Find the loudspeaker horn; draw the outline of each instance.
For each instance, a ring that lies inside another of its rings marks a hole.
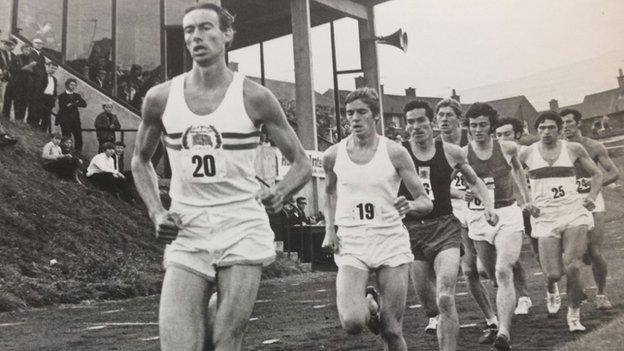
[[[406,52],[408,47],[408,35],[402,29],[398,29],[397,31],[389,35],[376,38],[376,41],[381,44],[385,44],[393,46],[398,48]]]

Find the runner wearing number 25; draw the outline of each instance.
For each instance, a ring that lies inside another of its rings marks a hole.
[[[322,247],[334,249],[334,256],[338,269],[336,284],[338,313],[342,327],[348,334],[359,334],[366,325],[375,334],[381,334],[385,350],[408,350],[402,332],[402,321],[408,287],[408,271],[413,258],[407,231],[402,222],[402,216],[412,212],[425,214],[431,211],[432,203],[425,194],[408,154],[405,148],[376,133],[376,124],[380,118],[379,99],[376,91],[370,88],[360,88],[350,93],[346,98],[346,113],[352,131],[350,135],[324,152],[323,165],[326,175],[326,232]],[[402,196],[397,197],[401,179],[405,182],[407,188],[415,200],[410,202]],[[378,291],[372,287],[366,287],[370,271],[376,271]]]
[[[275,255],[273,243],[274,238],[265,209],[270,212],[279,211],[284,201],[301,188],[311,178],[311,166],[298,139],[286,119],[277,99],[265,88],[228,69],[225,63],[225,50],[234,37],[233,18],[226,10],[214,4],[200,3],[188,9],[182,20],[186,46],[194,61],[191,70],[149,90],[143,108],[143,119],[138,131],[132,167],[137,188],[155,225],[157,237],[170,242],[165,249],[164,264],[166,269],[160,302],[159,317],[160,342],[162,350],[218,350],[240,350],[245,328],[253,309],[263,266],[273,261]],[[255,176],[255,150],[259,142],[259,127],[265,126],[271,137],[293,166],[280,183],[262,192]],[[164,210],[158,195],[157,177],[150,160],[163,134],[172,169],[170,194],[172,201],[170,211]],[[208,316],[209,299],[215,289],[219,290],[216,314]]]
[[[587,247],[587,231],[595,226],[590,211],[595,208],[594,202],[601,189],[603,177],[601,172],[581,144],[558,139],[564,122],[557,113],[550,111],[541,114],[534,122],[541,140],[533,144],[520,153],[519,160],[528,167],[532,201],[540,210],[540,216],[532,218],[532,236],[538,238],[539,257],[543,271],[551,283],[558,282],[565,273],[567,282],[568,305],[567,322],[571,332],[585,331],[585,327],[580,323],[580,305],[582,300],[583,288],[580,273],[581,259]],[[577,192],[575,165],[580,166],[591,178],[591,189],[587,195],[582,195]]]
[[[415,260],[412,271],[412,281],[427,314],[431,318],[438,316],[437,331],[439,350],[455,350],[457,345],[457,335],[460,328],[455,303],[455,289],[460,263],[461,223],[453,213],[451,201],[451,188],[452,174],[459,170],[463,175],[465,183],[481,197],[485,199],[485,215],[490,225],[495,225],[498,219],[494,212],[493,202],[486,196],[487,190],[484,183],[477,177],[473,169],[468,165],[465,154],[459,146],[445,142],[441,138],[433,139],[434,116],[431,107],[424,101],[412,101],[405,105],[404,110],[406,121],[406,129],[411,138],[402,144],[409,153],[420,179],[433,203],[433,211],[425,215],[415,213],[406,215],[405,222],[409,232],[412,252]]]

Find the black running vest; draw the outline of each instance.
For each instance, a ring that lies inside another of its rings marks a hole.
[[[433,203],[433,210],[428,214],[424,216],[420,216],[409,213],[405,216],[405,221],[414,220],[431,219],[452,214],[452,210],[450,192],[451,175],[453,171],[447,160],[445,155],[442,141],[436,138],[434,142],[436,151],[434,155],[430,160],[424,161],[417,159],[412,150],[409,141],[403,142],[403,146],[406,147],[413,161],[420,178],[423,180],[423,174],[427,175],[429,180],[429,184],[423,184],[425,187],[425,191],[432,191],[434,196]],[[403,183],[402,183],[398,194],[404,196],[409,200],[413,200],[413,198]]]
[[[489,177],[494,178],[494,201],[495,208],[509,206],[515,202],[515,198],[513,190],[513,179],[511,173],[512,168],[504,156],[500,145],[497,140],[492,140],[493,144],[492,156],[486,160],[481,160],[475,153],[471,144],[468,144],[468,152],[467,157],[469,165],[473,168],[478,177],[482,179]]]

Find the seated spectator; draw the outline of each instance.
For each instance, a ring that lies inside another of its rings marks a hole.
[[[0,123],[0,146],[9,146],[14,145],[17,141],[17,139],[8,134],[8,133]]]
[[[80,183],[81,183],[77,174],[81,165],[81,161],[77,158],[70,154],[63,154],[60,146],[61,142],[61,135],[58,133],[53,133],[52,136],[51,141],[44,146],[42,152],[42,161],[44,169],[58,176],[59,178],[68,180],[73,179]]]
[[[115,162],[113,156],[115,153],[115,144],[106,141],[103,146],[104,151],[94,156],[88,166],[86,175],[88,180],[119,198],[131,203],[133,200],[129,185],[125,177],[122,173],[115,169]]]
[[[94,125],[96,130],[96,134],[99,144],[99,152],[103,152],[102,147],[104,143],[109,142],[114,143],[116,138],[115,132],[121,128],[120,124],[116,115],[112,113],[113,107],[112,103],[109,102],[102,105],[104,111],[98,115],[95,120]]]
[[[296,199],[296,206],[290,211],[289,216],[289,223],[292,225],[302,225],[300,224],[307,225],[314,224],[316,220],[314,220],[306,214],[305,209],[307,205],[307,199],[302,196]]]
[[[115,147],[115,152],[113,156],[115,169],[123,174],[127,182],[131,187],[134,183],[133,178],[131,170],[124,170],[123,158],[124,152],[126,146],[122,141],[118,141],[114,143]]]

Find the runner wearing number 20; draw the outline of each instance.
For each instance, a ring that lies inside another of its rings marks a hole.
[[[550,282],[557,282],[565,272],[567,279],[568,308],[567,323],[571,332],[584,331],[585,327],[580,322],[580,305],[582,300],[583,288],[580,276],[581,259],[587,247],[587,232],[594,227],[593,219],[589,211],[595,208],[594,202],[601,189],[603,175],[581,144],[560,140],[559,136],[564,122],[557,113],[549,111],[540,115],[534,123],[541,139],[521,152],[519,160],[527,166],[531,185],[532,203],[540,209],[540,215],[532,220],[532,236],[538,238],[539,256],[542,268]],[[575,164],[577,164],[591,176],[591,189],[585,197],[580,196],[577,190]]]
[[[408,151],[417,170],[421,181],[434,205],[432,212],[424,216],[416,214],[406,214],[405,222],[409,232],[411,245],[415,260],[412,271],[412,281],[429,318],[439,314],[437,328],[438,341],[440,350],[456,350],[459,325],[454,301],[456,284],[460,261],[461,223],[454,215],[451,202],[450,187],[454,170],[460,171],[464,175],[464,180],[471,189],[485,199],[485,215],[493,226],[498,220],[494,212],[493,204],[485,195],[487,191],[484,184],[475,174],[474,170],[468,165],[465,154],[459,146],[433,138],[433,111],[427,103],[422,101],[412,101],[405,105],[406,130],[410,135],[409,141],[402,144]]]
[[[408,287],[408,270],[413,258],[406,228],[402,224],[401,217],[409,212],[425,214],[431,211],[432,203],[427,197],[405,149],[376,132],[376,123],[380,119],[378,94],[372,88],[359,88],[346,97],[346,114],[353,133],[324,152],[323,164],[326,174],[326,233],[322,247],[333,248],[338,271],[336,284],[338,313],[342,327],[350,334],[359,334],[365,325],[375,334],[381,334],[386,350],[408,350],[402,332],[402,319]],[[397,194],[402,179],[415,200],[409,201]],[[371,270],[375,271],[380,292],[366,285]],[[334,225],[339,226],[336,233]]]

